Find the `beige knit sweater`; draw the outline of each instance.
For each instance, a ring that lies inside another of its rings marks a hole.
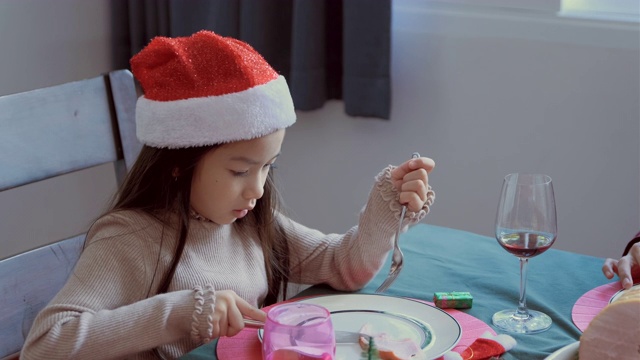
[[[36,318],[23,348],[21,359],[156,359],[151,349],[157,348],[164,358],[176,358],[200,345],[191,340],[190,333],[194,308],[194,287],[210,284],[217,290],[230,289],[255,306],[262,303],[267,293],[265,266],[260,244],[248,231],[238,232],[234,225],[219,225],[207,221],[192,219],[184,252],[168,293],[159,295],[154,294],[171,261],[176,234],[145,213],[134,211],[122,211],[104,216],[95,223],[88,234],[85,248],[67,284]],[[290,243],[292,274],[301,274],[300,284],[325,283],[340,290],[355,290],[365,286],[380,269],[390,249],[397,226],[401,206],[396,200],[397,194],[389,180],[390,166],[380,174],[360,215],[359,224],[344,234],[324,234],[299,224],[283,216],[279,217]],[[425,205],[425,210],[407,215],[410,224],[418,222],[429,210]]]

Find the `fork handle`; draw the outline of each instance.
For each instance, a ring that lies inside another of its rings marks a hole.
[[[408,206],[404,205],[403,204],[400,217],[399,226],[396,237],[396,241],[399,236],[401,232],[404,219],[406,213],[407,207]],[[419,156],[421,155],[417,152],[413,152],[415,153],[412,153],[412,159],[421,157]]]
[[[401,211],[399,223],[399,226],[396,234],[395,241],[395,245],[397,246],[398,239],[402,230],[404,219],[407,210],[407,206],[403,204]],[[412,153],[412,159],[421,157],[419,156],[421,155],[417,152],[413,152],[415,153]]]
[[[394,248],[399,248],[398,241],[399,243],[399,237],[402,231],[403,224],[405,215],[406,214],[407,206],[403,204],[401,212],[399,224],[396,235],[394,239]],[[393,255],[393,260],[398,260],[400,259],[396,259],[396,253],[394,250]]]
[[[264,327],[264,322],[257,320],[247,318],[243,318],[245,327],[250,328],[259,329]]]

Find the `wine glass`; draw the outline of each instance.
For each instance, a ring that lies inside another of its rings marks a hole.
[[[551,317],[541,312],[528,309],[526,303],[527,266],[529,258],[539,255],[551,247],[556,238],[557,232],[556,210],[552,180],[549,176],[541,174],[512,173],[504,178],[496,219],[496,237],[500,245],[506,250],[520,259],[520,286],[519,303],[517,309],[510,309],[497,312],[492,317],[493,324],[504,331],[516,333],[531,334],[542,332],[548,329],[552,323]]]
[[[329,310],[319,305],[295,302],[276,305],[268,311],[264,328],[263,349],[263,360],[286,360],[290,359],[303,360],[333,360],[336,352],[335,336]]]

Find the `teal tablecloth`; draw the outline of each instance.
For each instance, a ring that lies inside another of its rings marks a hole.
[[[444,291],[469,291],[473,296],[473,308],[463,311],[491,325],[491,316],[497,311],[517,306],[519,291],[519,266],[518,259],[501,248],[495,239],[449,228],[420,224],[401,235],[401,247],[405,255],[404,269],[396,281],[386,292],[390,295],[422,299],[432,301],[433,293]],[[600,270],[604,259],[551,249],[529,261],[528,271],[527,304],[529,308],[542,311],[553,318],[553,325],[548,331],[533,335],[510,334],[517,340],[517,346],[502,357],[506,360],[515,359],[543,359],[552,352],[579,339],[580,333],[571,320],[571,310],[577,299],[586,292],[609,281],[603,276]],[[181,358],[185,360],[215,360],[215,341],[196,349]],[[373,293],[386,276],[390,263],[390,256],[383,269],[360,293]],[[325,286],[315,286],[302,292],[299,296],[339,293]]]

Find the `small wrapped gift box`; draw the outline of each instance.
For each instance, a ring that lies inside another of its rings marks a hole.
[[[444,309],[448,308],[463,309],[472,307],[473,298],[470,292],[435,292],[433,297],[433,301],[436,307]]]

